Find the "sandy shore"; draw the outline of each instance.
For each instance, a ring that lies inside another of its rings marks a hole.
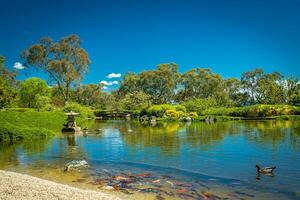
[[[98,192],[90,190],[84,190],[53,182],[34,177],[33,176],[0,170],[0,200],[14,200],[14,199],[30,200],[39,199],[37,200],[68,199],[80,199],[91,200],[89,199],[98,200],[120,200],[122,198],[101,192]]]

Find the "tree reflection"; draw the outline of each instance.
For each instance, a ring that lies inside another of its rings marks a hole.
[[[121,134],[122,139],[127,146],[140,145],[147,147],[159,147],[162,154],[175,154],[179,153],[180,146],[185,145],[195,148],[200,148],[206,150],[214,147],[224,140],[225,137],[233,135],[239,135],[245,137],[248,141],[257,143],[262,145],[271,143],[273,148],[275,148],[281,143],[286,143],[291,145],[294,150],[299,147],[299,124],[295,121],[278,121],[271,120],[267,121],[241,121],[219,122],[210,124],[202,122],[197,122],[189,124],[173,122],[165,123],[159,123],[155,126],[143,125],[138,122],[134,121],[124,123],[122,122],[115,123],[113,122],[96,124],[99,129],[117,129]]]
[[[248,140],[262,145],[271,144],[273,149],[277,148],[279,144],[285,143],[287,145],[291,145],[292,149],[297,149],[299,145],[299,123],[296,121],[271,120],[270,120],[268,121],[250,121],[247,123],[245,123],[246,130],[245,135]]]

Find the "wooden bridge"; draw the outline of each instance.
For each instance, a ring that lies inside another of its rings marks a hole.
[[[132,116],[133,112],[127,111],[96,111],[95,113],[96,119],[128,119],[132,118]]]

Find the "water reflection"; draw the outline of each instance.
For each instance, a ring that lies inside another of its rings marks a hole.
[[[149,147],[153,146],[161,148],[163,153],[165,152],[170,153],[178,153],[181,144],[185,144],[204,149],[213,148],[226,137],[230,137],[235,135],[245,137],[250,142],[263,145],[266,144],[272,144],[273,149],[276,149],[280,143],[289,143],[293,149],[299,148],[300,123],[296,121],[273,121],[269,120],[267,121],[227,122],[211,123],[213,124],[205,123],[190,123],[192,124],[184,123],[159,123],[155,126],[143,125],[138,122],[130,122],[125,123],[121,122],[113,122],[107,123],[99,122],[92,128],[104,130],[108,128],[114,129],[119,131],[124,142],[129,146],[136,145],[136,146],[141,145],[145,147]]]
[[[53,174],[59,173],[66,163],[72,160],[86,159],[94,169],[115,168],[116,173],[124,168],[130,173],[132,167],[128,163],[144,164],[156,167],[160,166],[169,169],[178,169],[199,174],[205,174],[215,177],[223,177],[242,180],[255,185],[266,185],[277,190],[295,192],[299,188],[300,176],[300,155],[299,143],[300,137],[300,123],[296,121],[238,121],[211,123],[158,123],[154,126],[150,125],[143,125],[135,121],[98,121],[89,124],[89,133],[86,137],[70,135],[65,135],[46,141],[33,141],[0,145],[0,169],[13,169],[17,167],[28,170],[54,169]],[[256,179],[255,164],[270,165],[276,165],[278,169],[271,182],[268,176]],[[113,161],[108,167],[103,163]],[[121,168],[120,163],[127,163]]]
[[[25,156],[26,156],[30,157],[32,155],[38,154],[38,153],[46,151],[49,146],[49,140],[34,140],[32,141],[16,142],[2,143],[0,146],[0,167],[1,167],[5,168],[5,166],[16,166],[21,165],[24,161],[21,159]]]

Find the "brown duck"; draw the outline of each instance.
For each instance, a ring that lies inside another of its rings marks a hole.
[[[261,168],[261,167],[257,165],[255,166],[257,169],[257,173],[270,174],[274,173],[272,172],[276,169],[275,165],[274,167],[265,167]]]

